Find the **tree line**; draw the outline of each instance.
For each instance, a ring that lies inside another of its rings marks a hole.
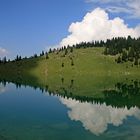
[[[14,58],[16,59],[11,60],[6,58],[8,57],[4,56],[3,58],[0,58],[0,64],[5,64],[9,62],[16,62],[27,59],[29,58],[27,57],[26,56],[22,58],[21,55],[18,55]],[[48,52],[46,51],[47,52],[43,51],[39,54],[41,55],[33,54],[35,55],[28,57],[31,58],[38,58],[39,56],[42,57],[40,56],[45,56],[46,59],[50,58],[49,57]]]
[[[140,57],[140,38],[136,39],[135,38],[131,38],[131,36],[129,36],[126,38],[121,37],[110,39],[112,40],[107,40],[106,42],[104,54],[107,55],[116,55],[118,56],[116,60],[114,60],[118,63],[128,62],[127,61],[133,62],[134,65],[139,65],[140,63],[139,61]]]
[[[140,38],[135,39],[130,36],[126,37],[128,38],[122,37],[118,37],[110,39],[108,39],[105,41],[99,41],[85,42],[81,42],[81,43],[70,46],[64,46],[60,48],[53,48],[55,49],[50,48],[49,51],[42,51],[40,54],[40,55],[35,54],[28,58],[37,58],[40,56],[45,56],[46,59],[49,59],[49,54],[53,53],[58,54],[60,53],[58,52],[64,52],[63,57],[64,57],[68,54],[73,52],[74,49],[86,48],[97,47],[103,47],[105,48],[103,53],[105,54],[103,55],[117,55],[117,59],[115,60],[117,63],[121,63],[129,61],[134,63],[134,65],[139,65],[140,63]],[[27,57],[22,58],[21,56],[17,55],[15,59],[11,61],[19,61],[23,59],[27,59]],[[0,63],[5,63],[10,61],[9,59],[8,61],[6,57],[2,58],[4,59],[0,59]]]

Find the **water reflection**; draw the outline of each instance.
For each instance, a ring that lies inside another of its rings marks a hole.
[[[4,85],[0,84],[0,94],[2,94],[6,92],[6,87]]]
[[[68,115],[71,120],[80,121],[85,129],[88,130],[96,135],[100,135],[101,134],[107,130],[109,125],[110,124],[114,126],[119,126],[123,124],[124,120],[128,119],[126,118],[128,117],[132,117],[132,116],[138,119],[140,119],[140,109],[136,107],[131,107],[129,110],[127,107],[121,108],[113,107],[109,105],[108,107],[105,103],[101,104],[93,103],[87,103],[89,102],[82,103],[78,101],[72,99],[60,98],[60,101],[70,109],[68,112]]]
[[[140,81],[138,80],[134,80],[126,81],[126,83],[120,82],[118,82],[108,89],[108,88],[100,90],[97,94],[94,95],[94,90],[93,93],[88,95],[88,93],[81,94],[77,94],[77,90],[74,88],[72,87],[76,87],[75,84],[75,80],[71,79],[71,80],[68,86],[62,84],[65,83],[64,77],[63,79],[62,77],[60,86],[58,86],[58,89],[49,88],[52,86],[50,85],[30,85],[25,83],[15,82],[14,83],[16,86],[16,88],[21,88],[21,86],[27,87],[28,86],[33,88],[36,90],[38,89],[42,91],[42,93],[44,93],[48,92],[50,96],[51,95],[60,95],[65,98],[65,97],[70,98],[77,100],[81,102],[87,102],[101,104],[105,103],[109,106],[110,105],[114,107],[124,108],[126,107],[129,109],[136,106],[136,107],[140,108]],[[7,83],[9,84],[11,82],[8,82],[4,79],[1,79],[0,81],[2,86],[5,87]],[[1,91],[4,92],[4,87],[3,89],[1,86]],[[80,88],[83,89],[85,92],[84,87],[84,85]]]
[[[119,82],[115,84],[114,88],[111,89],[107,89],[103,91],[104,97],[104,101],[105,99],[107,104],[111,104],[111,105],[119,107],[123,107],[127,106],[129,108],[133,106],[136,106],[140,108],[140,81],[136,80],[132,80],[130,83],[130,81],[127,83]]]
[[[65,135],[65,139],[77,139],[84,140],[99,139],[97,140],[106,139],[123,139],[139,139],[140,135],[139,133],[140,125],[140,107],[138,102],[140,98],[139,87],[139,82],[133,82],[129,84],[122,83],[118,83],[111,89],[105,90],[101,93],[105,96],[98,97],[94,97],[76,96],[65,88],[62,87],[64,95],[58,91],[49,91],[49,86],[47,85],[43,88],[36,86],[32,87],[36,90],[29,88],[25,88],[19,83],[15,83],[16,87],[10,84],[6,86],[7,82],[4,80],[0,86],[0,92],[6,90],[6,94],[2,95],[0,99],[0,103],[2,107],[0,111],[0,125],[1,123],[0,131],[0,140],[2,135],[7,139],[11,132],[17,136],[22,137],[26,137],[29,130],[29,140],[33,136],[35,137],[32,139],[45,139],[50,138],[55,139],[63,139]],[[71,80],[71,85],[75,84],[74,80]],[[5,129],[4,133],[1,131],[4,127]],[[20,136],[19,129],[23,136]],[[43,96],[46,94],[52,96]],[[21,88],[20,90],[15,89],[17,88]],[[42,134],[44,137],[41,138]]]

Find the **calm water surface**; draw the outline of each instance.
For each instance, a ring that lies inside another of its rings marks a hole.
[[[4,86],[0,84],[0,140],[94,140],[104,140],[108,139],[121,140],[140,140],[140,109],[135,106],[129,108],[125,107],[114,107],[105,103],[94,103],[82,102],[57,96],[51,96],[46,92],[42,93],[39,89],[35,90],[29,87],[21,87],[18,90],[14,84],[8,84]]]

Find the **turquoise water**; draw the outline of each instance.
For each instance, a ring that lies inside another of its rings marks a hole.
[[[8,84],[5,86],[0,83],[0,140],[104,140],[108,139],[121,140],[139,140],[140,136],[139,129],[140,131],[140,110],[137,106],[125,107],[127,106],[121,107],[106,105],[106,102],[102,103],[88,102],[82,102],[74,100],[70,98],[69,99],[58,96],[51,96],[46,92],[42,92],[38,89],[36,90],[32,88],[28,87],[22,87],[17,89],[14,84]]]

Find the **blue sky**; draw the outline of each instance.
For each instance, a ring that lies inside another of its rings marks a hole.
[[[69,33],[68,30],[69,26],[74,22],[81,21],[86,14],[86,13],[90,12],[98,7],[102,8],[108,12],[111,19],[115,18],[117,16],[121,17],[129,27],[134,27],[138,25],[140,21],[139,18],[139,13],[136,15],[132,15],[132,13],[129,13],[123,9],[125,11],[118,11],[121,9],[117,8],[123,3],[119,0],[120,5],[114,3],[110,0],[102,0],[105,2],[101,2],[97,0],[0,0],[0,53],[1,57],[5,55],[10,58],[14,58],[18,54],[25,56],[29,56],[35,53],[39,53],[43,50],[50,46],[58,45],[62,40],[62,39],[67,37]],[[122,8],[129,8],[134,9],[134,7],[128,7],[128,5],[124,5],[126,6]],[[115,9],[110,9],[113,7]]]

